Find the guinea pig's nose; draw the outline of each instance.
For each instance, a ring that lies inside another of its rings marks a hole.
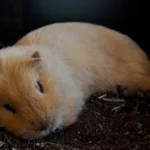
[[[48,128],[48,124],[46,123],[41,122],[39,128],[40,131],[47,130]]]

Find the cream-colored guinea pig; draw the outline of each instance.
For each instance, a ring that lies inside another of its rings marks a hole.
[[[0,127],[3,127],[10,132],[25,139],[32,139],[41,138],[56,130],[73,124],[77,119],[87,98],[92,94],[96,92],[104,92],[112,88],[116,85],[120,85],[127,88],[129,92],[146,91],[150,91],[150,64],[148,58],[138,45],[125,35],[101,26],[92,24],[75,22],[73,23],[57,23],[43,27],[31,32],[18,41],[15,45],[5,48],[0,51]]]

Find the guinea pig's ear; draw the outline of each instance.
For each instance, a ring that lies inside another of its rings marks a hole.
[[[40,55],[38,51],[35,51],[30,57],[30,58],[29,62],[28,62],[31,67],[34,67],[38,66],[41,60],[41,59]]]

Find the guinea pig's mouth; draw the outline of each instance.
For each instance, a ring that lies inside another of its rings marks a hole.
[[[50,135],[50,131],[51,132],[49,128],[47,129],[42,131],[38,130],[39,131],[32,131],[34,130],[25,132],[24,133],[20,135],[20,138],[27,140],[31,140],[40,139],[48,135],[49,133]]]
[[[47,126],[48,127],[41,130],[36,130],[34,129],[25,131],[24,133],[20,135],[21,138],[27,140],[31,139],[30,140],[40,139],[46,136],[51,133],[54,133],[57,128],[54,128],[54,124],[52,122],[51,125]]]

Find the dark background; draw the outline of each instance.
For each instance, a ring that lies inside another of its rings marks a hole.
[[[149,25],[150,11],[148,0],[1,0],[0,3],[0,43],[8,44],[12,44],[19,38],[28,32],[41,26],[48,24],[57,22],[76,21],[88,22],[92,23],[101,24],[121,32],[128,35],[142,47],[146,53],[150,56],[150,52],[149,37],[146,37],[149,35],[150,31]]]

